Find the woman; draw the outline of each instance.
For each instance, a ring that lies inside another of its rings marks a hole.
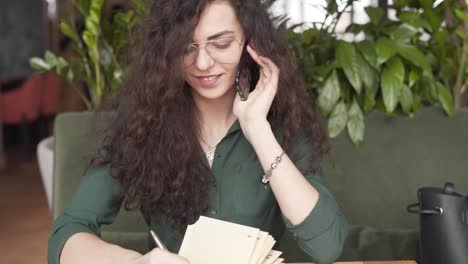
[[[115,121],[103,147],[104,153],[90,169],[65,214],[55,221],[49,243],[49,263],[103,263],[189,263],[177,254],[186,226],[196,221],[198,216],[204,215],[259,228],[272,234],[278,239],[286,229],[293,233],[300,247],[318,263],[329,263],[339,256],[347,231],[347,224],[333,197],[323,184],[318,173],[318,163],[326,151],[326,137],[321,129],[317,113],[310,109],[301,78],[293,69],[286,43],[272,25],[267,13],[259,0],[177,0],[171,1],[155,0],[141,30],[134,55],[131,76],[122,91]],[[101,224],[113,222],[125,194],[127,208],[139,208],[143,213],[150,228],[155,229],[170,251],[165,251],[155,248],[144,255],[103,242],[97,236]],[[248,54],[248,69],[260,68],[258,84],[251,88],[247,100],[243,101],[236,89],[235,79],[244,45]]]

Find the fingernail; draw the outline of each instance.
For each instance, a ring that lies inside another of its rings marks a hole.
[[[255,51],[255,48],[249,43],[248,45],[251,49]]]

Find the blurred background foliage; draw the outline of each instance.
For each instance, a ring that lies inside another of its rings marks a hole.
[[[325,0],[323,5],[316,6],[324,13],[324,20],[309,24],[292,22],[288,14],[272,15],[275,24],[284,32],[299,70],[303,73],[308,92],[328,121],[329,136],[333,138],[346,131],[353,142],[359,145],[365,138],[365,114],[377,110],[389,115],[406,115],[410,117],[422,106],[440,105],[449,116],[453,115],[456,109],[467,105],[467,58],[468,54],[467,35],[467,6],[465,0],[444,0],[436,6],[432,0],[395,0],[390,4],[384,0],[379,0],[379,7],[367,6],[365,10],[369,18],[368,22],[363,24],[351,23],[343,33],[336,33],[337,25],[357,0]],[[127,63],[124,55],[128,44],[129,34],[147,10],[147,0],[132,0],[132,9],[125,11],[116,11],[111,21],[102,19],[102,7],[105,0],[76,0],[75,4],[84,23],[84,31],[77,28],[74,16],[62,19],[60,26],[61,32],[72,40],[72,46],[79,56],[69,61],[49,51],[41,58],[33,58],[29,61],[33,67],[41,71],[54,71],[72,83],[85,83],[90,89],[90,98],[81,95],[90,111],[99,108],[105,95],[115,93],[125,77]],[[271,8],[277,0],[264,0],[265,4]]]
[[[126,57],[131,31],[147,11],[147,0],[132,0],[132,8],[128,10],[116,10],[109,21],[103,18],[104,0],[73,0],[77,15],[71,12],[61,19],[60,26],[61,33],[70,39],[72,48],[76,52],[76,56],[68,60],[49,51],[46,52],[43,58],[31,58],[30,63],[32,67],[40,71],[53,71],[68,81],[81,97],[89,110],[95,110],[100,108],[104,98],[117,92],[125,76],[128,63]],[[89,96],[85,95],[81,88],[82,84],[88,88]]]
[[[304,29],[302,24],[290,24],[287,16],[274,16],[275,21],[285,32],[298,67],[304,74],[308,92],[319,107],[322,113],[328,120],[328,130],[330,137],[334,138],[346,130],[351,140],[357,145],[364,140],[365,124],[364,115],[375,110],[381,111],[389,115],[406,115],[411,117],[422,105],[440,105],[449,116],[453,115],[456,109],[467,105],[466,92],[468,70],[466,64],[467,52],[467,7],[465,1],[453,0],[444,1],[435,7],[431,0],[398,0],[383,7],[366,7],[365,11],[370,19],[366,24],[350,24],[344,32],[356,37],[352,40],[345,40],[342,34],[337,34],[335,30],[341,17],[353,4],[354,0],[343,1],[339,4],[335,1],[328,0],[323,10],[326,14],[325,19]],[[395,17],[390,19],[389,10],[394,11]],[[271,6],[275,1],[267,1]]]

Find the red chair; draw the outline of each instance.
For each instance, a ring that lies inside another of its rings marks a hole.
[[[21,141],[24,143],[31,142],[39,135],[39,140],[49,135],[50,124],[57,112],[59,98],[62,82],[62,78],[52,72],[40,75],[36,74],[32,75],[24,82],[16,81],[10,81],[2,83],[8,83],[9,88],[0,92],[0,125],[20,125]],[[31,124],[37,122],[39,126],[38,133],[33,135],[30,130]],[[14,87],[15,83],[19,86]]]
[[[4,92],[0,94],[0,110],[1,122],[4,124],[18,124],[26,122],[33,122],[38,118],[40,111],[40,96],[42,88],[44,84],[44,75],[32,75],[21,87],[10,91]]]
[[[63,79],[55,73],[47,73],[45,75],[41,93],[40,106],[40,115],[48,117],[53,116],[57,113],[58,103],[61,88]]]

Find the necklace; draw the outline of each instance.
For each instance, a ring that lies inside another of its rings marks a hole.
[[[208,145],[205,140],[201,137],[200,137],[204,144],[208,147],[208,151],[206,153],[205,151],[206,158],[210,161],[214,160],[215,152],[217,146],[221,141],[222,139],[215,144],[211,146]]]

